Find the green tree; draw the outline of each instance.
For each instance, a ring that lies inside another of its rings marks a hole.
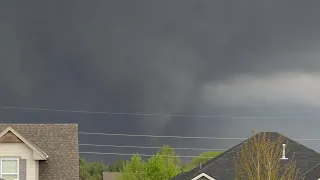
[[[172,163],[178,167],[181,166],[181,159],[175,154],[175,150],[168,145],[163,145],[161,149],[158,151],[157,155],[162,156],[162,158],[166,160],[167,164]]]
[[[189,171],[194,168],[200,166],[198,165],[203,164],[207,162],[211,159],[221,154],[223,152],[211,151],[207,151],[209,152],[205,152],[201,154],[197,157],[194,157],[191,163],[184,164],[182,167],[182,171],[186,172]]]
[[[120,180],[142,180],[146,179],[145,174],[145,163],[139,154],[136,154],[132,156],[130,160],[126,162],[124,167],[119,177],[117,178]]]
[[[170,146],[164,145],[159,151],[145,162],[138,154],[134,155],[129,161],[127,161],[121,173],[120,180],[168,180],[181,172],[181,162],[180,158],[176,157],[174,150]]]
[[[146,164],[145,171],[147,179],[154,180],[164,180],[168,179],[166,164],[165,159],[160,156],[155,155],[148,159],[148,160]]]
[[[89,172],[92,180],[101,180],[103,176],[103,174],[105,167],[104,163],[100,162],[90,162],[89,165]]]
[[[111,172],[120,172],[122,170],[125,163],[126,162],[122,160],[118,160],[116,161],[106,168],[106,171]]]
[[[88,164],[83,158],[80,158],[79,161],[79,172],[80,180],[89,180],[90,178],[90,176]]]
[[[150,158],[147,164],[147,167],[151,167],[156,166],[160,169],[157,171],[162,173],[160,174],[163,174],[163,180],[172,178],[173,177],[181,172],[181,160],[180,158],[176,156],[174,149],[167,145],[164,145],[158,152],[158,153]],[[150,174],[148,177],[149,177],[153,180],[153,179],[158,180],[157,178],[158,176]],[[156,167],[152,168],[150,169],[156,169]]]
[[[183,172],[187,172],[194,168],[192,164],[193,163],[185,163],[187,164],[183,164],[181,168]]]
[[[222,152],[213,151],[209,151],[207,152],[202,153],[197,157],[193,158],[192,163],[193,167],[196,167],[200,165],[200,163],[203,164],[210,160],[211,159],[221,154]]]
[[[103,170],[104,172],[105,167],[104,163],[100,162],[88,162],[86,161],[82,158],[80,158],[79,161],[79,172],[80,180],[101,180],[103,175]]]

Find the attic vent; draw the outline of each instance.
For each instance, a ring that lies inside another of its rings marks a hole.
[[[285,160],[289,159],[285,157],[285,152],[286,144],[282,144],[282,149],[283,149],[282,153],[282,157],[281,160]]]
[[[22,143],[22,141],[14,134],[10,131],[7,132],[7,133],[3,135],[0,139],[0,143]]]

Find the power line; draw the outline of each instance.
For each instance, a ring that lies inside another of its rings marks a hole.
[[[212,119],[216,118],[225,119],[317,119],[315,120],[320,119],[320,117],[291,117],[271,116],[239,116],[219,115],[202,115],[182,114],[175,114],[155,113],[147,113],[127,112],[121,112],[101,111],[80,110],[59,109],[41,108],[24,107],[4,106],[0,106],[0,109],[10,109],[28,111],[36,111],[57,112],[74,113],[95,114],[102,114],[117,115],[121,115],[142,116],[153,116],[172,117],[176,117],[197,118],[205,118]]]
[[[244,140],[248,138],[228,138],[210,137],[195,137],[189,136],[191,137],[183,136],[164,136],[150,135],[132,134],[119,134],[101,133],[93,133],[83,132],[79,132],[79,134],[91,135],[95,135],[112,136],[118,136],[135,137],[141,137],[158,138],[168,138],[185,139],[207,139],[224,140]]]
[[[319,141],[320,139],[316,138],[311,138],[307,139],[309,138],[305,139],[299,138],[301,139],[294,139],[292,140],[299,141]]]
[[[137,155],[135,154],[131,154],[121,153],[111,153],[95,152],[79,152],[79,154],[89,154],[104,155],[115,155],[126,156],[130,156]],[[213,157],[207,157],[191,156],[175,156],[163,155],[159,155],[157,156],[166,157],[172,157],[187,158],[192,158],[196,157],[203,158],[215,158]],[[138,155],[142,156],[143,157],[151,157],[153,156],[157,154],[152,155],[148,154],[137,154]]]
[[[127,146],[111,145],[107,145],[91,144],[79,144],[79,146],[86,146],[101,147],[105,147],[122,148],[129,148],[146,149],[160,149],[163,147],[155,147],[139,146]],[[197,148],[177,148],[171,147],[175,150],[188,150],[205,151],[224,151],[227,149],[213,149]]]
[[[239,138],[233,137],[229,138],[211,137],[205,137],[183,136],[166,136],[154,135],[136,134],[120,134],[102,133],[98,133],[82,132],[78,132],[79,134],[90,135],[94,135],[111,136],[117,136],[134,137],[140,137],[157,138],[166,138],[183,139],[203,139],[220,140],[245,140],[249,138]],[[297,138],[292,140],[299,141],[320,141],[320,139],[318,138]]]

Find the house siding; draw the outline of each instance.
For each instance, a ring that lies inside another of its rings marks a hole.
[[[29,180],[39,180],[38,177],[38,161],[33,160],[33,153],[31,149],[26,145],[22,143],[1,143],[0,146],[0,158],[10,157],[15,157],[19,158],[26,159],[26,179]]]

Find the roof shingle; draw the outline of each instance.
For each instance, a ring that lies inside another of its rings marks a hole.
[[[234,179],[234,159],[235,155],[239,152],[243,143],[247,142],[250,138],[228,150],[204,164],[203,164],[201,170],[199,167],[195,168],[188,172],[179,174],[171,180],[182,180],[191,179],[202,173],[205,173],[212,177],[216,179],[223,180],[229,180]],[[295,158],[296,164],[299,169],[299,176],[306,176],[304,180],[312,180],[320,178],[320,171],[315,170],[320,168],[320,154],[317,152],[293,140],[284,136],[284,141],[287,141],[288,143],[289,152],[287,153],[287,157],[293,157],[293,153]],[[269,135],[271,141],[275,140],[278,136],[283,136],[275,132],[267,132],[267,135]]]
[[[0,132],[9,126],[10,126],[20,133],[23,136],[38,147],[49,155],[48,161],[39,161],[39,179],[43,180],[62,179],[75,180],[79,180],[79,158],[78,135],[78,124],[0,124]]]

